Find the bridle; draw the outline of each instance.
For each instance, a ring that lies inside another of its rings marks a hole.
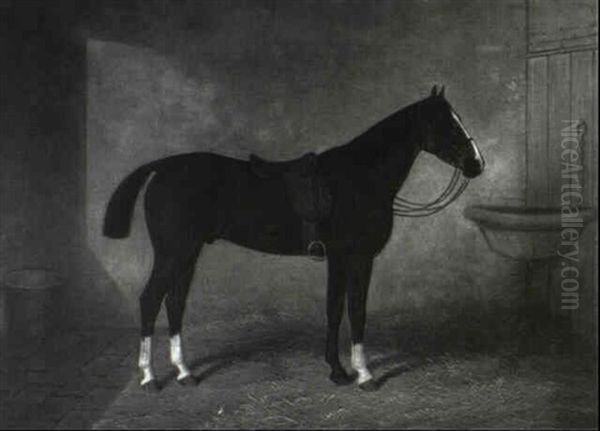
[[[431,215],[441,211],[457,199],[465,190],[469,183],[469,179],[461,175],[461,169],[455,168],[454,172],[448,184],[442,193],[434,200],[428,203],[414,202],[399,196],[394,196],[393,209],[394,215],[402,217],[423,217]],[[474,144],[474,140],[467,132],[462,124],[462,122],[456,113],[452,111],[457,122],[467,139],[467,142],[471,144],[476,148]]]
[[[424,203],[414,202],[398,196],[394,197],[393,209],[394,215],[404,217],[422,217],[432,215],[442,210],[456,200],[464,191],[469,183],[468,178],[462,177],[462,181],[458,182],[461,177],[461,170],[456,168],[451,178],[449,183],[443,192],[434,200],[428,203]]]

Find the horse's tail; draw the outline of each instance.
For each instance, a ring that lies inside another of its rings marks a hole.
[[[142,166],[126,177],[119,185],[111,197],[109,201],[105,215],[103,226],[103,235],[115,239],[128,237],[130,230],[131,220],[135,202],[140,190],[144,184],[147,178],[157,168],[157,162],[153,162]]]

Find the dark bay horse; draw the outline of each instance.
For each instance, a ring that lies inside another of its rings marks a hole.
[[[103,234],[112,238],[126,238],[129,232],[133,208],[138,194],[149,176],[153,174],[145,193],[145,217],[154,253],[154,263],[150,278],[140,297],[141,319],[141,342],[139,366],[143,374],[142,387],[153,390],[158,389],[151,365],[151,340],[157,315],[164,299],[169,323],[171,362],[179,371],[177,379],[181,384],[196,384],[184,361],[180,336],[186,299],[199,253],[203,245],[220,238],[254,250],[284,255],[303,255],[305,250],[302,238],[302,218],[292,209],[282,179],[260,177],[253,171],[249,162],[210,153],[189,153],[161,159],[140,167],[123,180],[110,199],[104,221]],[[331,194],[331,212],[318,222],[320,237],[326,246],[328,271],[327,294],[327,338],[325,358],[331,369],[330,379],[337,384],[347,384],[354,380],[340,364],[338,349],[338,331],[347,299],[352,341],[351,362],[361,389],[372,390],[376,386],[368,369],[363,347],[367,296],[374,257],[384,248],[392,232],[394,200],[420,150],[426,151],[458,169],[469,179],[477,176],[484,170],[484,161],[477,147],[442,92],[435,87],[429,96],[387,117],[348,143],[320,153],[316,158],[316,172]]]

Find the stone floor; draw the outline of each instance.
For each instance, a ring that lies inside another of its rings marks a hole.
[[[175,373],[168,361],[168,341],[166,336],[155,337],[154,361],[156,375],[163,389],[158,393],[146,393],[140,390],[136,375],[93,425],[93,429],[199,429],[405,429],[409,428],[450,429],[492,428],[513,429],[591,428],[597,425],[594,377],[594,359],[569,352],[557,353],[544,352],[506,356],[502,351],[458,349],[456,341],[440,350],[442,344],[433,338],[429,344],[425,334],[419,335],[414,328],[381,324],[373,317],[367,344],[369,363],[378,391],[364,392],[354,385],[337,386],[328,380],[329,369],[323,358],[324,332],[320,326],[286,320],[264,319],[257,315],[240,319],[228,318],[220,322],[189,328],[184,335],[188,364],[200,383],[194,387],[183,387],[175,383]],[[340,340],[342,364],[349,366],[349,339],[343,335]],[[412,343],[410,335],[418,335]]]
[[[5,342],[0,355],[0,428],[21,429],[32,428],[57,429],[90,428],[122,390],[136,372],[134,367],[137,348],[137,330],[103,330],[94,332],[63,333],[53,336],[42,345],[35,346],[32,342],[25,346],[21,342],[17,348],[14,343]]]
[[[423,358],[375,349],[370,350],[371,366],[378,388],[375,392],[362,391],[354,385],[336,386],[327,379],[328,370],[321,357],[306,349],[301,337],[297,342],[286,343],[286,348],[258,353],[232,360],[213,359],[193,367],[193,372],[201,379],[197,387],[180,387],[171,378],[159,393],[143,393],[134,379],[93,425],[94,429],[422,429],[559,429],[592,428],[598,425],[592,380],[593,375],[573,359],[544,356],[532,356],[519,359],[519,370],[512,371],[499,365],[498,357],[481,354],[465,355],[450,354]],[[223,357],[228,358],[233,352],[226,348]]]
[[[419,320],[415,325],[372,317],[368,329],[368,354],[379,391],[364,393],[354,385],[337,387],[327,379],[328,368],[323,359],[325,336],[321,322],[308,322],[288,318],[249,314],[235,317],[227,315],[202,325],[190,326],[184,335],[186,358],[200,384],[195,387],[181,387],[175,383],[175,371],[168,361],[168,336],[165,330],[156,332],[153,358],[157,377],[163,389],[157,395],[140,391],[136,365],[138,330],[112,330],[57,334],[42,346],[20,343],[20,348],[3,348],[0,352],[0,428],[82,429],[147,428],[239,428],[262,429],[314,428],[318,429],[347,428],[590,428],[598,425],[595,352],[583,354],[571,348],[538,350],[505,363],[503,350],[494,346],[492,326],[485,324],[428,326]],[[342,362],[348,367],[349,340],[347,328],[341,328]],[[551,340],[536,335],[541,344],[551,344]]]

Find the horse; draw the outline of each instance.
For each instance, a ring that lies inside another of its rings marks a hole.
[[[140,387],[150,391],[160,390],[152,368],[152,339],[156,317],[164,300],[168,319],[171,364],[177,369],[177,382],[188,387],[199,383],[185,363],[181,335],[186,299],[199,254],[204,245],[220,239],[248,248],[268,253],[297,256],[305,254],[303,235],[303,217],[296,211],[286,190],[285,172],[299,164],[292,162],[273,163],[273,175],[259,176],[252,162],[207,152],[196,152],[171,156],[148,163],[136,169],[120,183],[108,202],[102,233],[109,238],[125,238],[129,234],[133,209],[140,190],[147,183],[144,202],[145,219],[154,254],[154,261],[150,277],[139,298],[141,317],[141,336],[138,366],[141,371]],[[471,179],[483,173],[485,162],[475,142],[444,95],[444,87],[439,91],[435,85],[428,96],[386,117],[346,144],[331,148],[315,155],[314,174],[330,195],[330,210],[317,221],[319,237],[326,249],[327,279],[326,309],[327,321],[325,360],[330,368],[329,379],[337,385],[345,385],[356,381],[359,388],[369,391],[378,388],[368,367],[364,346],[367,298],[374,258],[382,251],[391,236],[397,195],[419,153],[425,150],[453,167],[465,179]],[[346,299],[351,329],[351,367],[355,372],[349,374],[339,361],[338,333]]]

